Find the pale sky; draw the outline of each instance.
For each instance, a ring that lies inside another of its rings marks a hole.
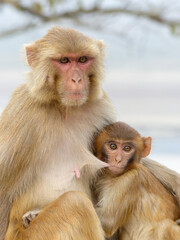
[[[136,27],[124,38],[98,31],[90,31],[84,28],[80,28],[68,22],[64,22],[59,26],[66,27],[74,27],[84,33],[97,39],[103,39],[107,45],[106,76],[103,86],[116,108],[118,120],[124,121],[141,130],[143,134],[151,135],[155,140],[155,149],[160,148],[162,152],[169,148],[169,154],[176,153],[176,161],[175,168],[177,168],[177,158],[180,157],[180,36],[173,35],[167,28],[153,24],[148,23],[145,21],[141,23],[141,28]],[[10,36],[0,40],[0,113],[6,105],[13,90],[24,81],[24,73],[29,69],[23,65],[20,51],[24,43],[28,43],[42,37],[53,24],[48,24],[40,29],[34,29],[22,34],[15,36]],[[11,9],[8,8],[0,18],[0,29],[2,24],[2,16],[6,18],[7,24],[12,24],[19,18],[13,14]],[[156,139],[162,137],[167,140],[165,144],[164,150],[162,144],[156,145]],[[167,146],[168,140],[169,138],[171,146]],[[180,173],[180,163],[178,163],[179,171]]]

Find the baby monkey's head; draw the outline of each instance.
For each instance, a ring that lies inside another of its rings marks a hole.
[[[95,154],[99,159],[109,164],[109,171],[114,174],[119,175],[123,173],[126,169],[135,163],[139,162],[141,158],[149,155],[151,148],[151,141],[152,141],[151,137],[141,137],[139,133],[134,129],[128,125],[122,122],[116,122],[105,127],[98,135],[95,140],[94,148]]]

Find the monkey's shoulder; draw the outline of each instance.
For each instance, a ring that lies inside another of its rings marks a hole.
[[[168,193],[169,195],[169,193],[162,184],[148,168],[143,165],[144,164],[139,163],[137,166],[138,177],[140,182],[141,182],[141,186],[143,186],[145,185],[147,190],[149,191],[153,191],[157,192],[157,191],[159,192],[161,190]]]

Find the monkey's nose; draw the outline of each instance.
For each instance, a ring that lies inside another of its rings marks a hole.
[[[121,156],[116,156],[115,160],[117,163],[121,162],[121,158],[122,160]]]
[[[81,78],[72,78],[72,82],[76,84],[79,84],[81,82]]]

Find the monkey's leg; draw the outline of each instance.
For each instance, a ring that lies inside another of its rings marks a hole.
[[[156,225],[153,232],[153,237],[150,239],[163,240],[179,240],[180,238],[180,227],[173,221],[169,219],[165,219],[157,224]]]
[[[64,194],[44,208],[35,219],[31,222],[28,228],[23,227],[22,216],[17,219],[13,214],[13,208],[10,217],[10,222],[6,236],[5,240],[78,240],[104,240],[104,234],[99,220],[97,216],[91,201],[87,198],[85,194],[78,192],[72,191]]]
[[[146,158],[147,159],[141,159],[142,164],[148,168],[159,180],[171,193],[175,194],[175,195],[180,207],[180,174],[179,174],[176,172],[150,159]]]

